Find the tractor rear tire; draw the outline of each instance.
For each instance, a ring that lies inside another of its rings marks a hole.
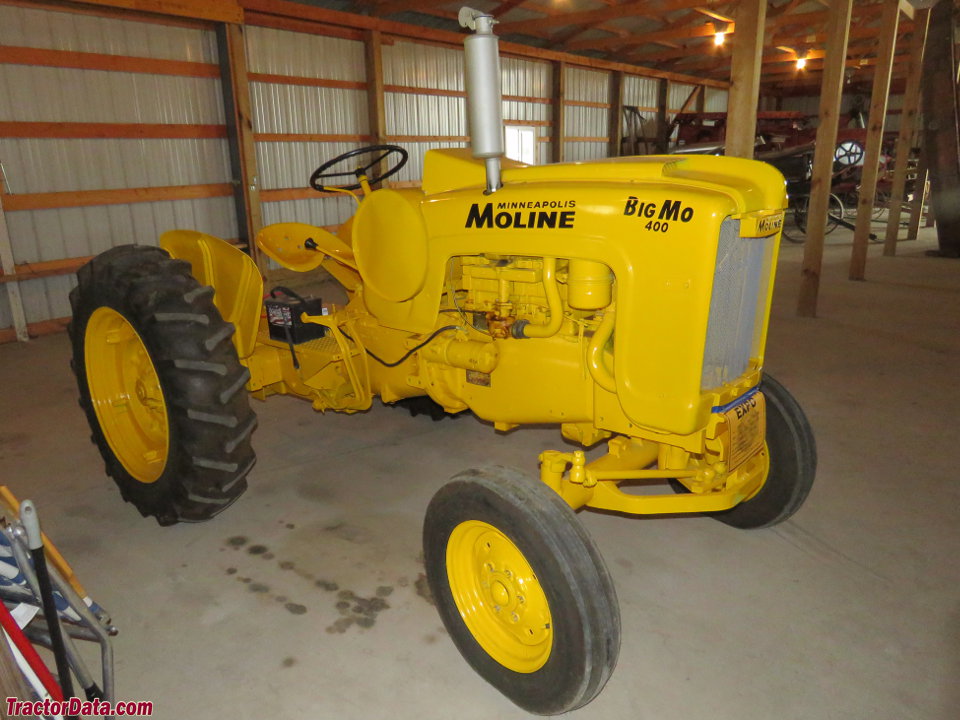
[[[73,352],[72,367],[77,378],[81,403],[92,430],[92,439],[125,500],[134,504],[143,516],[154,516],[160,525],[208,520],[228,507],[244,492],[255,458],[250,439],[257,422],[244,389],[250,372],[240,364],[231,338],[235,327],[224,321],[213,302],[214,288],[200,285],[191,274],[188,262],[171,259],[165,251],[154,247],[127,245],[108,250],[78,270],[78,285],[70,294],[73,316],[69,329]]]
[[[543,716],[564,713],[586,705],[601,691],[616,665],[620,643],[620,614],[613,582],[595,545],[571,509],[552,489],[515,471],[501,466],[461,472],[436,493],[427,510],[423,533],[426,575],[442,620],[459,651],[478,674],[523,709]]]

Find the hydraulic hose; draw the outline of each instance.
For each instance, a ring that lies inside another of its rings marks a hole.
[[[587,349],[587,361],[590,374],[600,387],[612,393],[616,393],[616,382],[613,374],[606,365],[603,355],[604,348],[612,336],[616,319],[615,307],[612,303],[604,313],[599,326],[592,337]]]

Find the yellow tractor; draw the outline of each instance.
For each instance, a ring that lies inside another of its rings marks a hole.
[[[558,714],[585,705],[602,689],[619,656],[620,622],[615,590],[598,550],[574,515],[586,506],[630,515],[705,513],[740,529],[770,526],[792,515],[805,500],[815,475],[816,453],[812,431],[798,403],[762,369],[773,282],[786,200],[782,175],[765,163],[724,157],[635,157],[531,167],[504,159],[497,45],[490,16],[465,9],[467,76],[472,149],[428,151],[420,189],[372,189],[407,160],[402,147],[379,146],[352,151],[320,166],[310,181],[317,190],[359,193],[357,213],[334,234],[306,224],[282,223],[265,227],[255,239],[259,249],[282,267],[305,273],[329,273],[343,286],[348,302],[332,306],[277,288],[265,297],[262,276],[248,255],[219,239],[193,231],[167,231],[158,247],[124,246],[105,252],[80,269],[72,300],[73,365],[94,439],[125,499],[163,524],[210,519],[242,495],[254,458],[250,437],[257,423],[248,396],[295,395],[320,411],[363,412],[377,395],[385,404],[426,397],[450,414],[469,410],[502,432],[524,424],[555,424],[572,449],[544,451],[539,458],[540,483],[500,466],[463,471],[438,492],[427,509],[423,535],[426,573],[443,621],[463,656],[483,677],[520,706],[538,714]],[[605,441],[607,452],[588,463],[584,450]],[[649,489],[649,485],[672,485],[672,494]]]

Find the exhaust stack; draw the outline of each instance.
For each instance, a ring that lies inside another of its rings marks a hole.
[[[493,33],[494,18],[490,15],[468,7],[463,7],[459,13],[459,24],[475,32],[464,40],[465,52],[467,107],[468,122],[473,157],[485,159],[487,185],[486,194],[491,194],[501,188],[500,169],[500,158],[505,154],[502,113],[501,78],[498,45],[498,39]]]

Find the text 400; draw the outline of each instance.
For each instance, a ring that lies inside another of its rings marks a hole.
[[[667,232],[669,228],[669,223],[666,221],[650,221],[644,226],[646,230],[656,232]]]

